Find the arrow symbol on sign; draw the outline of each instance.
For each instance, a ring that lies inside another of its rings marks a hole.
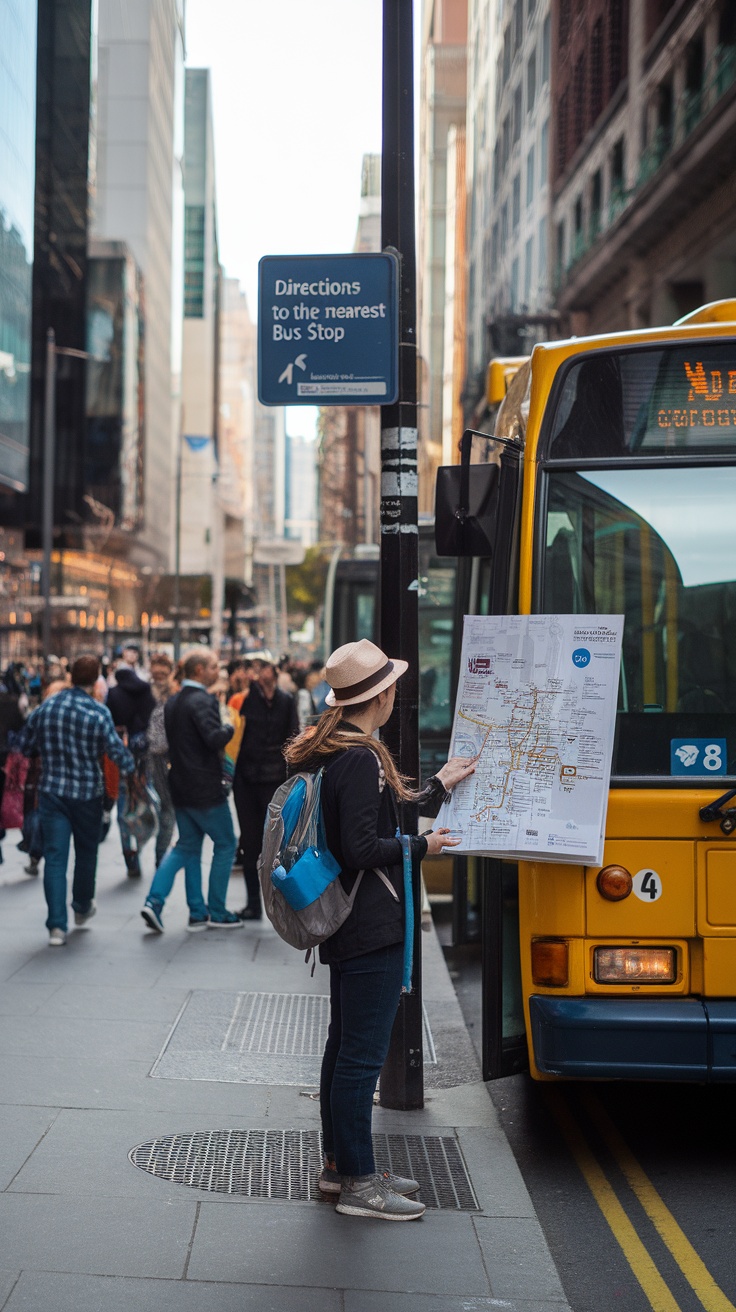
[[[295,365],[302,371],[306,371],[306,354],[301,354],[296,357],[295,361],[288,364],[278,379],[279,384],[286,381],[287,385],[291,385],[293,380],[293,369]]]

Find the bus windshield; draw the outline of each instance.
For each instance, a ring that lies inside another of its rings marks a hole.
[[[550,613],[624,613],[625,619],[617,737],[613,765],[613,776],[688,776],[698,782],[736,773],[736,466],[634,468],[630,467],[574,471],[548,468],[543,610]]]
[[[680,345],[612,351],[592,351],[581,358],[575,356],[563,375],[550,432],[548,456],[550,460],[668,454],[676,451],[706,453],[736,451],[736,343],[729,338]]]

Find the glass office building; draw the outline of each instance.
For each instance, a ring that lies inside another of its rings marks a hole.
[[[20,491],[27,489],[30,417],[31,322],[34,213],[37,0],[0,0],[0,215],[0,486]]]

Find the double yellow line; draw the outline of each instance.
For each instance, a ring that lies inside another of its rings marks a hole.
[[[734,1305],[723,1293],[627,1145],[598,1098],[590,1089],[583,1089],[581,1095],[586,1112],[621,1171],[629,1186],[706,1312],[736,1312]],[[682,1312],[679,1305],[633,1225],[569,1109],[560,1089],[546,1086],[550,1108],[564,1138],[597,1204],[654,1312]]]

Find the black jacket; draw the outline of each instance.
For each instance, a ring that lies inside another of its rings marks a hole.
[[[248,696],[242,702],[240,712],[246,722],[235,771],[247,783],[273,783],[274,789],[287,778],[287,771],[283,753],[284,744],[299,731],[296,701],[293,696],[277,688],[271,701],[267,700],[258,683],[253,683]]]
[[[404,941],[404,899],[402,849],[396,834],[398,822],[395,799],[383,776],[376,754],[367,747],[354,747],[338,754],[326,763],[322,785],[322,810],[328,848],[341,866],[340,878],[347,893],[351,891],[359,870],[365,870],[351,913],[340,928],[320,948],[320,959],[327,964],[357,956]],[[421,861],[427,850],[426,838],[412,838],[413,855]],[[375,871],[378,866],[387,874],[396,896],[392,895]]]
[[[233,734],[233,727],[221,723],[217,699],[200,687],[185,687],[165,703],[164,718],[169,749],[170,769],[169,782],[172,799],[175,805],[205,809],[218,805],[227,798],[222,777],[222,750]]]
[[[121,668],[116,671],[116,683],[108,692],[107,705],[112,715],[115,726],[126,728],[130,737],[136,734],[144,733],[156,702],[150,685],[142,679],[130,668]]]

